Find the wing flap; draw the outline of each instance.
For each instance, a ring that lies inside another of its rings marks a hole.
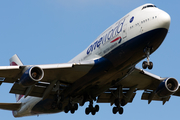
[[[101,94],[98,98],[97,103],[114,103],[115,97],[114,95],[113,97],[111,93],[105,93]],[[133,93],[130,98],[128,102],[128,103],[132,103],[133,100],[136,94],[137,93]]]
[[[171,96],[169,96],[165,98],[160,97],[156,94],[155,94],[152,99],[152,100],[166,102],[167,100],[168,102]],[[145,91],[142,95],[141,100],[149,100],[151,93],[146,93]]]
[[[46,86],[41,86],[35,85],[30,93],[28,93],[28,96],[41,97],[43,97],[43,94],[46,89]],[[17,83],[15,83],[11,89],[10,92],[11,93],[17,94],[26,95],[29,87],[23,87]],[[52,90],[50,94],[53,96],[55,94],[54,90],[53,92]]]
[[[141,90],[148,89],[152,90],[156,90],[158,86],[165,78],[162,78],[158,76],[148,72],[141,69],[136,68],[131,72],[116,85],[116,86],[123,85],[123,87],[130,87],[135,85],[139,85],[137,87],[137,89]]]
[[[21,103],[0,103],[0,109],[9,110],[13,110],[11,111],[16,110],[20,109],[21,105]]]

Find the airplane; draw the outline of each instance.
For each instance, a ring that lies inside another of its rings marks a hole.
[[[0,109],[9,110],[13,111],[14,117],[19,117],[44,114],[63,112],[67,113],[70,112],[73,114],[77,111],[79,106],[83,106],[87,101],[89,104],[85,110],[85,114],[89,115],[90,114],[95,115],[100,109],[99,105],[94,106],[94,102],[99,103],[110,103],[112,107],[112,114],[123,114],[124,111],[123,106],[132,102],[136,94],[136,91],[144,91],[141,98],[143,100],[147,100],[149,105],[153,100],[162,101],[163,105],[170,100],[171,95],[180,96],[180,91],[179,87],[180,85],[175,78],[167,77],[160,77],[144,70],[145,69],[153,69],[153,62],[150,61],[150,55],[157,50],[167,35],[169,28],[171,19],[168,13],[158,8],[153,4],[147,3],[133,10],[109,27],[102,33],[83,51],[67,63],[36,65],[24,65],[16,54],[10,58],[10,66],[0,66],[0,85],[3,83],[9,83],[14,84],[9,92],[15,94],[17,103],[0,103]],[[142,69],[135,67],[137,63],[138,63],[145,58],[148,59],[142,63]]]

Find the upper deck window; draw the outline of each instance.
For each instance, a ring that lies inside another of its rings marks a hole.
[[[147,5],[143,7],[142,10],[146,8],[153,7],[157,7],[154,5]]]

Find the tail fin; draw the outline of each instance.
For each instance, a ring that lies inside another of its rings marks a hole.
[[[23,64],[17,55],[16,54],[9,59],[10,63],[10,66],[22,66]]]
[[[10,65],[11,66],[22,66],[23,64],[17,55],[16,54],[9,59]],[[20,95],[16,94],[15,97],[16,95],[16,102],[18,102],[23,96],[24,95]]]

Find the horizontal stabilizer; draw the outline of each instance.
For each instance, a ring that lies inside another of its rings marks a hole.
[[[16,110],[20,109],[21,105],[21,103],[0,103],[0,109],[9,110],[13,110],[11,111]]]

